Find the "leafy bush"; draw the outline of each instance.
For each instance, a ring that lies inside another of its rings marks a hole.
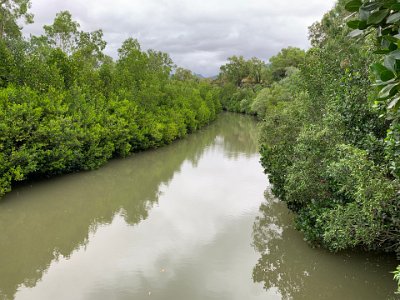
[[[252,105],[252,111],[263,119],[261,137],[261,160],[273,186],[273,193],[287,203],[288,207],[296,213],[296,225],[304,234],[307,241],[335,251],[358,247],[370,250],[381,250],[400,254],[400,207],[398,173],[399,159],[399,125],[391,112],[379,101],[374,104],[378,92],[372,86],[368,68],[380,58],[372,55],[373,37],[358,41],[348,37],[350,29],[343,25],[344,19],[351,14],[345,10],[346,1],[340,0],[334,9],[326,14],[322,20],[310,27],[310,35],[313,46],[305,55],[304,62],[298,66],[300,71],[272,84],[257,95]],[[360,8],[361,1],[353,1]],[[376,9],[384,8],[383,4]],[[364,6],[371,3],[365,1]]]
[[[105,45],[101,30],[89,33],[76,31],[79,27],[68,12],[60,12],[53,25],[46,26],[46,36],[33,37],[28,42],[17,38],[0,41],[0,55],[2,59],[0,70],[0,197],[10,190],[13,183],[28,178],[98,168],[112,157],[125,156],[132,152],[158,147],[167,144],[207,124],[215,118],[221,109],[219,90],[207,81],[200,81],[188,71],[185,78],[170,77],[174,64],[167,54],[152,50],[142,51],[137,40],[127,39],[119,50],[119,58],[116,62],[102,53]],[[60,35],[60,23],[73,31]]]

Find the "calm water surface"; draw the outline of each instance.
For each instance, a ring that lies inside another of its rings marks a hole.
[[[224,113],[217,121],[202,131],[164,148],[134,155],[130,158],[112,161],[97,171],[79,173],[33,183],[15,189],[0,201],[0,299],[169,299],[173,300],[212,299],[230,300],[277,299],[394,299],[395,284],[390,273],[397,266],[393,257],[354,254],[348,253],[333,255],[321,250],[310,248],[293,228],[291,216],[284,205],[269,195],[269,185],[260,165],[257,150],[257,126],[252,118]]]

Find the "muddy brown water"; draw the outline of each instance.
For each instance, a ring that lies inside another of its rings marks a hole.
[[[391,274],[397,263],[392,256],[354,253],[331,254],[320,249],[314,249],[304,242],[302,235],[293,228],[291,215],[283,204],[270,195],[268,181],[259,163],[257,140],[257,124],[252,118],[234,114],[222,114],[218,120],[203,130],[171,145],[110,162],[99,170],[68,175],[19,186],[0,201],[0,299],[142,299],[200,300],[212,299],[241,300],[266,299],[396,299],[393,293],[396,287]]]

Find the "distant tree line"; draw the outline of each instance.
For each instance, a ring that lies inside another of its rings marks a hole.
[[[281,50],[276,56],[271,57],[268,64],[257,58],[252,58],[247,60],[242,56],[233,56],[228,58],[228,63],[220,67],[221,70],[216,82],[221,88],[221,102],[224,109],[230,111],[257,115],[262,118],[263,110],[256,106],[261,104],[256,99],[260,91],[276,83],[283,79],[295,68],[304,61],[305,51],[294,47],[289,47]]]

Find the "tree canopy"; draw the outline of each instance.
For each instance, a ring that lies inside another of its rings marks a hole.
[[[29,9],[31,5],[30,0],[0,0],[0,39],[4,39],[6,37],[12,38],[21,36],[21,28],[17,21],[22,18],[27,23],[33,23],[33,14],[29,13]]]
[[[103,53],[106,44],[101,30],[90,32],[81,31],[80,26],[67,10],[57,14],[52,25],[44,26],[45,32],[44,36],[34,36],[26,40],[20,36],[7,34],[7,41],[0,41],[0,151],[0,197],[10,190],[15,182],[37,177],[97,168],[113,157],[125,156],[130,153],[165,145],[196,130],[212,121],[220,110],[219,90],[205,80],[194,80],[190,76],[182,77],[172,76],[175,66],[168,54],[154,50],[143,51],[138,41],[129,37],[118,50],[119,59],[115,61]],[[14,2],[21,5],[29,2]],[[22,16],[15,13],[15,17]]]

